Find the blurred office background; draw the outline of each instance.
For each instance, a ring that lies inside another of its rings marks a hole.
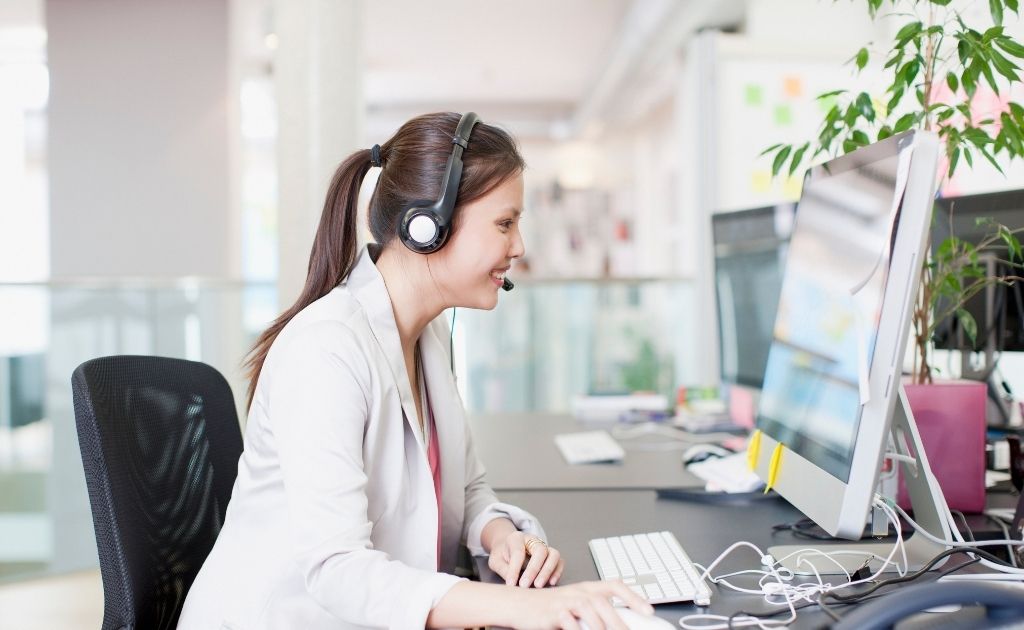
[[[730,359],[745,330],[718,337],[714,258],[719,255],[719,284],[737,260],[755,260],[774,274],[800,190],[800,174],[774,179],[759,152],[771,144],[814,138],[827,102],[814,96],[842,86],[881,91],[879,71],[870,66],[858,77],[846,62],[867,41],[890,41],[890,23],[870,20],[863,2],[819,0],[438,0],[336,1],[322,0],[4,0],[0,5],[0,583],[96,567],[97,560],[72,411],[70,373],[81,361],[108,354],[155,354],[207,361],[228,377],[244,419],[242,358],[263,327],[294,299],[304,279],[309,248],[330,172],[351,151],[384,141],[406,119],[423,112],[472,110],[518,137],[529,166],[523,227],[527,254],[511,274],[518,286],[491,312],[458,311],[454,326],[457,373],[469,412],[566,411],[577,394],[653,390],[673,397],[677,387],[744,381],[745,368]],[[1004,177],[983,163],[946,185],[947,192],[965,194],[1014,188],[1024,179],[1018,165]],[[739,269],[733,299],[770,329],[774,314],[769,285]],[[762,208],[718,223],[713,236],[712,214]],[[978,107],[998,105],[999,97],[982,87]]]

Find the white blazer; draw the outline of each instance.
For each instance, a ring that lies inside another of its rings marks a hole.
[[[519,529],[545,537],[534,517],[515,507],[499,503],[484,479],[484,468],[476,457],[450,366],[448,330],[441,316],[420,335],[420,352],[440,446],[443,507],[441,557],[437,558],[437,505],[434,486],[388,292],[367,248],[363,250],[348,280],[297,314],[274,341],[259,377],[244,436],[244,448],[223,529],[188,594],[178,627],[188,629],[343,629],[373,627],[400,629],[423,628],[429,611],[460,578],[451,575],[461,540],[476,555],[484,554],[479,537],[485,524],[498,516],[510,517]]]

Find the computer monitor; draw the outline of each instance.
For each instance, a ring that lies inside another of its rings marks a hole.
[[[971,350],[979,352],[1024,351],[1024,287],[1017,283],[1011,286],[991,285],[963,305],[976,321],[977,332],[973,344],[963,330],[956,315],[937,323],[933,338],[936,349],[953,350]],[[932,248],[934,252],[951,235],[976,246],[993,233],[991,225],[979,224],[979,220],[990,219],[1013,230],[1024,229],[1024,189],[946,198],[937,201],[932,234]],[[1002,241],[997,241],[992,248],[993,256],[982,256],[981,261],[989,275],[1022,275],[1020,265],[1011,267],[998,261],[1009,259]]]
[[[720,375],[722,382],[761,389],[781,287],[783,267],[795,211],[795,203],[777,205],[713,214],[712,220],[715,290],[718,316]]]
[[[948,522],[942,515],[945,506],[919,443],[912,417],[904,419],[905,399],[900,379],[914,297],[918,289],[935,189],[939,144],[935,135],[910,130],[812,168],[806,178],[789,247],[756,422],[751,454],[755,471],[775,490],[832,536],[854,540],[861,538],[873,499],[895,414],[898,432],[910,442],[918,462],[912,484],[922,480],[923,488],[909,488],[915,509],[936,514],[923,520],[933,534],[949,536]],[[930,558],[935,552],[930,547],[919,554]]]

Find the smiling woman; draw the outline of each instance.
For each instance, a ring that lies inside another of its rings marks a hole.
[[[251,628],[450,627],[455,626],[576,627],[579,619],[594,628],[622,627],[609,601],[613,595],[649,614],[653,609],[620,582],[585,583],[541,591],[527,589],[556,585],[564,572],[560,553],[546,544],[544,531],[530,513],[497,501],[475,453],[450,365],[448,332],[441,313],[452,306],[492,310],[511,264],[525,252],[518,225],[523,205],[523,161],[512,137],[469,114],[429,114],[410,120],[385,144],[354,153],[338,167],[330,187],[312,249],[305,286],[300,298],[263,333],[250,353],[249,413],[239,471],[220,536],[188,593],[179,628],[240,627]],[[489,555],[489,567],[506,580],[504,586],[466,582],[453,575],[460,543],[476,555]],[[376,243],[356,251],[356,201],[362,180],[371,167],[382,168],[369,208],[369,226]]]

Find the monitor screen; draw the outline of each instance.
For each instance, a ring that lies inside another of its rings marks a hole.
[[[714,247],[715,285],[718,319],[720,368],[721,381],[761,389],[777,309],[787,246],[792,228],[795,204],[790,203],[712,215],[712,231]]]
[[[758,428],[844,483],[848,480],[876,340],[900,205],[894,199],[900,155],[890,150],[871,160],[870,152],[840,172],[822,170],[806,180],[791,241],[768,358],[758,416]]]
[[[977,331],[973,347],[969,338],[963,333],[956,315],[937,323],[933,338],[936,348],[951,350],[971,348],[976,351],[982,351],[991,343],[994,350],[1024,351],[1024,290],[1019,283],[1011,286],[992,286],[975,296],[963,306],[976,321]],[[979,224],[979,220],[989,219],[1015,230],[1024,229],[1024,190],[1011,190],[992,193],[945,198],[937,201],[932,231],[931,245],[933,252],[951,235],[974,245],[980,243],[994,231],[989,225]],[[994,262],[988,273],[995,275],[1021,275],[1022,268]],[[994,244],[992,255],[1005,261],[1008,253],[1000,240]],[[947,303],[940,301],[939,310],[944,310]],[[988,263],[984,256],[981,262]]]

